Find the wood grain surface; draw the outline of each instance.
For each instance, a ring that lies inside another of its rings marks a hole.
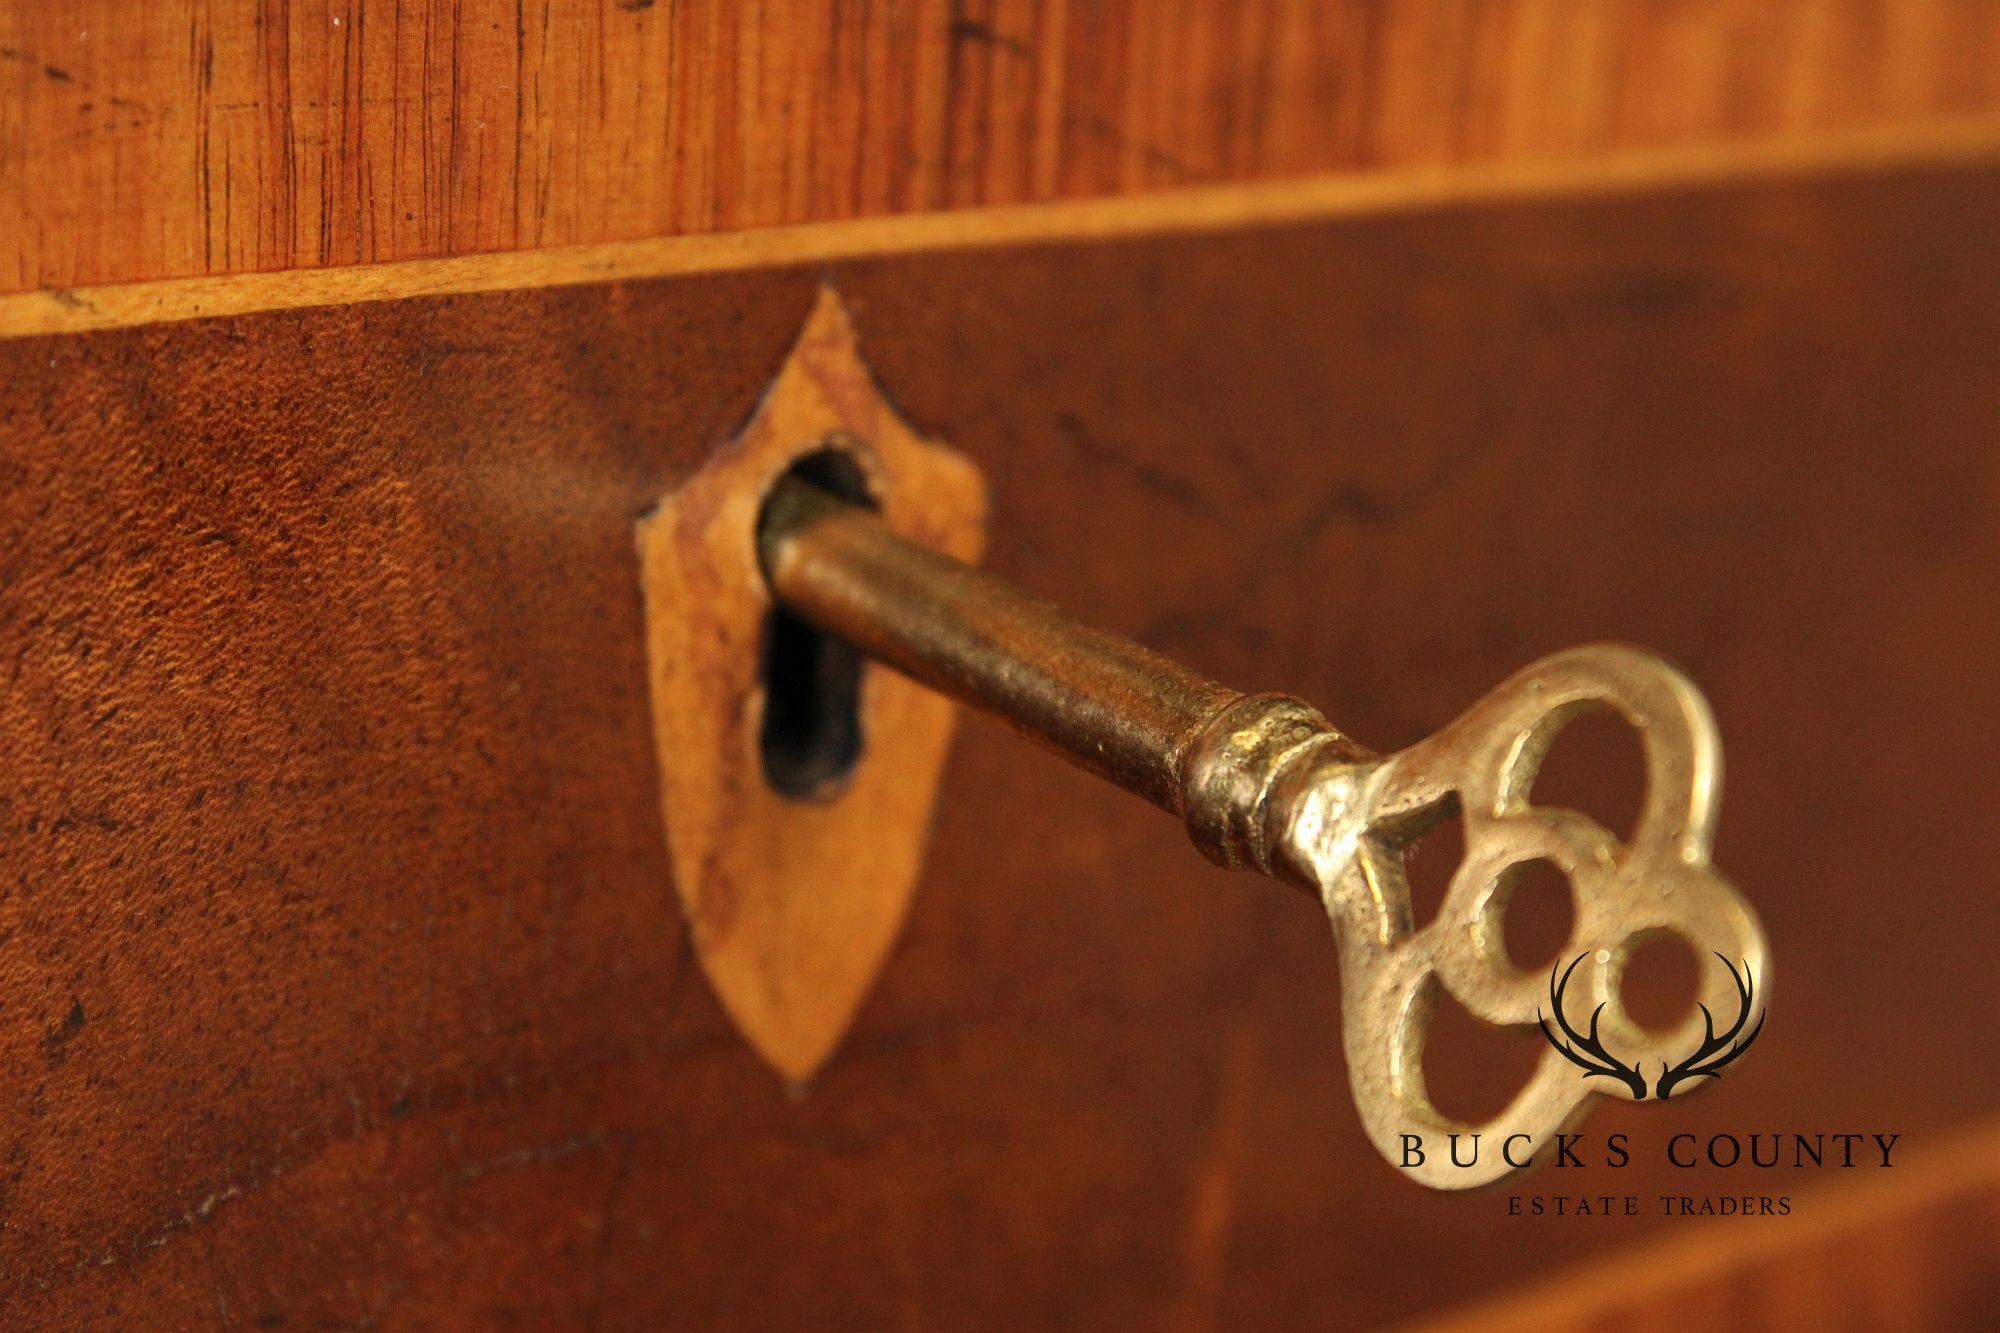
[[[1373,1156],[1347,1102],[1326,922],[1303,896],[1206,866],[1169,821],[978,720],[962,726],[910,923],[842,1053],[793,1098],[737,1037],[691,959],[661,833],[632,520],[742,426],[829,275],[854,310],[872,367],[914,426],[973,455],[995,487],[990,567],[1223,680],[1302,693],[1372,746],[1408,744],[1524,662],[1576,640],[1630,638],[1679,658],[1715,701],[1730,759],[1718,862],[1759,904],[1784,978],[1755,1057],[1685,1104],[1601,1107],[1590,1128],[1634,1136],[1629,1170],[1544,1173],[1530,1187],[1794,1194],[1802,1216],[1831,1172],[1674,1172],[1656,1153],[1670,1132],[1896,1132],[1918,1147],[2000,1107],[2000,1068],[1974,1055],[2000,1002],[1990,783],[2000,662],[2000,497],[1990,424],[2000,417],[2000,172],[1911,171],[1870,178],[1339,222],[1244,235],[870,261],[832,268],[285,312],[0,344],[0,1276],[0,1321],[12,1326],[487,1327],[1043,1324],[1357,1327],[1442,1309],[1676,1228],[1674,1218],[1506,1220],[1504,1198],[1418,1191]],[[1456,1096],[1502,1095],[1522,1048],[1493,1033],[1457,1048]]]
[[[1392,171],[1479,162],[1590,158],[1626,150],[1932,124],[1946,117],[2000,113],[2000,17],[1986,0],[1639,0],[1626,4],[1533,0],[1397,3],[1386,0],[1109,0],[907,0],[903,3],[604,0],[527,5],[468,0],[162,0],[138,6],[118,0],[0,0],[0,291],[492,252],[1130,192],[1330,171]]]

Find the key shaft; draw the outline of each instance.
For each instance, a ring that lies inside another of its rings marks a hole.
[[[1121,636],[1085,624],[1015,586],[894,534],[874,512],[794,476],[779,483],[767,501],[758,534],[761,560],[774,595],[791,610],[923,684],[999,718],[1021,734],[1183,819],[1202,852],[1224,865],[1252,865],[1277,873],[1264,856],[1261,801],[1280,764],[1305,751],[1367,757],[1305,702],[1285,695],[1249,694],[1227,687]]]

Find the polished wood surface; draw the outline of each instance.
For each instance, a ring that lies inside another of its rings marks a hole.
[[[2000,115],[2000,20],[1987,0],[1646,0],[1631,4],[1482,0],[1450,5],[1362,0],[1187,0],[1173,5],[1025,0],[739,4],[608,0],[535,6],[466,0],[292,3],[288,0],[6,1],[0,4],[0,292],[367,263],[1106,195],[1321,172],[1398,172],[1458,164],[1589,159],[1630,150],[1928,126],[1953,117]]]
[[[1169,821],[977,720],[962,727],[910,923],[840,1055],[796,1098],[743,1046],[691,961],[661,830],[631,523],[745,422],[813,303],[818,269],[292,311],[0,344],[0,752],[0,1318],[10,1325],[932,1326],[948,1322],[1358,1326],[1440,1310],[1676,1225],[1506,1222],[1500,1196],[1434,1196],[1401,1181],[1362,1141],[1340,1069],[1332,943],[1304,897],[1205,866]],[[1684,1105],[1603,1107],[1597,1132],[1883,1131],[1918,1146],[2000,1106],[2000,1068],[1969,1056],[2000,1003],[1991,783],[2000,511],[1989,425],[2000,416],[2000,173],[1926,172],[1346,221],[1252,234],[852,262],[832,268],[878,378],[916,428],[971,453],[994,483],[992,568],[1217,677],[1311,696],[1373,746],[1411,742],[1526,660],[1580,639],[1637,639],[1679,658],[1712,694],[1730,754],[1719,862],[1760,905],[1782,973],[1757,1056]],[[1486,1033],[1453,1096],[1498,1096],[1521,1048]],[[1648,1152],[1617,1183],[1650,1196],[1686,1183]],[[1744,1185],[1809,1198],[1824,1176],[1784,1169]]]

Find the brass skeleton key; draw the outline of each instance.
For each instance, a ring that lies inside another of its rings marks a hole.
[[[920,683],[996,715],[1021,732],[1182,819],[1197,848],[1219,865],[1255,869],[1318,895],[1338,937],[1347,1067],[1358,1112],[1376,1149],[1416,1179],[1444,1189],[1483,1185],[1513,1172],[1500,1142],[1525,1133],[1538,1145],[1577,1122],[1593,1095],[1660,1096],[1705,1069],[1686,1058],[1730,1043],[1713,1018],[1750,1011],[1749,977],[1760,1007],[1770,979],[1763,934],[1748,904],[1708,863],[1721,775],[1715,723],[1694,684],[1661,658],[1627,646],[1593,645],[1558,653],[1517,674],[1432,738],[1387,757],[1367,751],[1295,697],[1235,692],[1125,639],[1087,626],[1004,582],[894,535],[874,513],[793,476],[772,491],[759,526],[760,557],[773,595],[793,611]],[[1487,1023],[1550,1030],[1552,1047],[1510,1106],[1485,1124],[1457,1123],[1428,1100],[1420,1059],[1439,986]],[[1611,708],[1640,734],[1646,755],[1647,799],[1629,844],[1575,811],[1531,805],[1528,790],[1553,739],[1582,709]],[[1499,942],[1510,869],[1539,859],[1556,864],[1574,885],[1575,927],[1562,982],[1514,967]],[[1702,1004],[1670,1032],[1649,1032],[1630,1019],[1620,999],[1620,972],[1636,943],[1663,931],[1730,965],[1703,969]],[[1415,930],[1402,849],[1455,808],[1463,818],[1467,852],[1434,922]],[[1479,1133],[1491,1141],[1470,1170],[1453,1166],[1443,1142],[1450,1133]],[[1404,1159],[1404,1134],[1430,1142],[1421,1166]]]

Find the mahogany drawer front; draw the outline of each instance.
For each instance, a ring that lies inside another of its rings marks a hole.
[[[1406,744],[1523,661],[1574,640],[1654,643],[1707,683],[1728,737],[1730,805],[1717,858],[1754,893],[1784,964],[1782,1034],[1729,1079],[1730,1122],[1766,1128],[1888,1126],[1918,1141],[2000,1108],[2000,1071],[1966,1055],[1973,1016],[1999,1010],[1989,757],[1999,749],[2000,624],[1986,613],[2000,568],[1991,424],[2000,418],[2000,173],[1963,168],[1474,208],[1212,235],[917,256],[764,273],[388,302],[0,343],[0,1128],[0,1254],[10,1321],[106,1319],[564,1324],[1033,1321],[1367,1324],[1434,1311],[1665,1226],[1520,1228],[1491,1244],[1500,1205],[1414,1191],[1374,1157],[1351,1118],[1337,1050],[1333,952],[1314,907],[1208,868],[1148,813],[974,722],[958,738],[913,916],[851,1038],[807,1094],[789,1098],[735,1037],[691,959],[662,844],[632,522],[745,420],[825,280],[844,295],[881,384],[913,424],[974,457],[995,492],[990,567],[1225,679],[1324,698],[1369,743]],[[1600,1111],[1607,1133],[1637,1123],[1706,1128],[1704,1103]],[[1635,1193],[1672,1193],[1674,1174],[1654,1159],[1624,1174]],[[1416,1283],[1376,1279],[1418,1252],[1447,1255]],[[1501,1042],[1491,1087],[1522,1067]]]

